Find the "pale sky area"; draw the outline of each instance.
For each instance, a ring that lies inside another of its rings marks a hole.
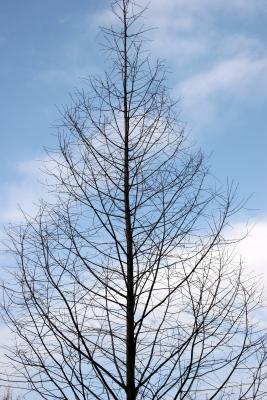
[[[181,119],[186,122],[193,141],[208,154],[212,173],[223,183],[229,178],[239,184],[240,198],[249,198],[246,209],[233,219],[232,223],[235,234],[242,235],[247,224],[252,228],[246,242],[241,244],[240,250],[248,267],[262,274],[267,287],[267,254],[265,250],[267,233],[267,115],[267,0],[152,0],[146,15],[146,25],[159,28],[151,32],[151,37],[154,41],[148,44],[153,56],[166,60],[170,73],[169,85],[173,91],[173,95],[180,98]],[[90,73],[100,72],[104,66],[102,53],[98,45],[101,39],[98,33],[98,25],[109,25],[112,20],[109,7],[110,0],[1,0],[0,5],[0,113],[1,117],[0,134],[1,139],[0,154],[0,225],[3,232],[3,224],[20,221],[19,204],[28,212],[34,209],[33,205],[42,195],[42,189],[38,182],[40,176],[38,160],[46,158],[42,146],[53,147],[56,143],[56,131],[51,127],[58,117],[56,106],[69,103],[69,94],[77,87],[82,87],[82,79]]]

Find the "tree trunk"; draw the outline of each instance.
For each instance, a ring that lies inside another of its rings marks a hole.
[[[125,213],[125,229],[127,248],[127,333],[126,340],[127,386],[126,390],[127,396],[127,400],[136,400],[135,379],[135,350],[134,327],[134,285],[133,262],[133,249],[132,236],[131,217],[129,191],[130,191],[129,184],[129,121],[128,110],[127,87],[128,72],[127,71],[127,6],[124,2],[124,80],[123,84],[124,94],[124,138],[125,142],[124,165],[124,191]]]

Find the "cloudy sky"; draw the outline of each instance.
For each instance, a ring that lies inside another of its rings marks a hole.
[[[228,177],[239,184],[239,193],[242,198],[250,197],[246,208],[233,222],[233,227],[239,235],[248,222],[253,229],[241,249],[248,265],[263,274],[267,264],[267,256],[265,251],[267,231],[267,120],[266,116],[267,96],[267,0],[152,0],[146,15],[146,24],[158,28],[151,32],[151,50],[154,56],[165,59],[170,71],[170,84],[175,97],[180,98],[181,118],[185,122],[194,142],[208,154],[212,171],[219,181],[225,182]],[[82,78],[103,68],[103,56],[97,44],[102,40],[98,34],[98,25],[109,25],[112,19],[109,8],[109,0],[13,0],[1,1],[0,8],[0,113],[1,117],[0,132],[1,141],[0,152],[1,167],[0,172],[0,226],[19,220],[18,204],[30,212],[43,191],[38,183],[40,174],[38,161],[46,158],[42,146],[53,146],[56,142],[55,131],[52,127],[58,117],[57,106],[68,103],[70,93],[77,87],[82,87]],[[267,271],[264,278],[267,283]]]

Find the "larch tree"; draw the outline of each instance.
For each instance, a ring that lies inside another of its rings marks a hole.
[[[142,25],[143,9],[132,0],[116,0],[112,6],[117,21],[113,27],[103,29],[111,69],[102,76],[89,76],[84,89],[74,94],[70,105],[64,108],[58,132],[59,146],[51,155],[53,167],[48,173],[53,176],[54,203],[43,202],[36,217],[25,217],[24,223],[9,230],[10,248],[16,260],[17,269],[12,282],[5,282],[3,310],[6,321],[16,337],[16,346],[7,350],[9,378],[2,373],[2,381],[24,386],[35,398],[69,400],[161,400],[263,399],[266,394],[264,386],[266,355],[266,333],[256,322],[255,312],[261,301],[257,286],[243,271],[242,263],[236,259],[226,229],[232,216],[241,206],[235,199],[235,189],[232,184],[220,191],[213,185],[202,154],[190,146],[177,116],[177,103],[170,98],[166,82],[166,71],[163,62],[152,63],[145,49],[148,32]]]

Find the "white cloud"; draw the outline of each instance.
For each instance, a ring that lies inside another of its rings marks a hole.
[[[192,1],[182,0],[153,0],[144,16],[146,25],[159,28],[148,34],[153,41],[149,45],[153,55],[166,59],[170,62],[177,77],[187,77],[185,82],[179,86],[178,97],[185,97],[187,103],[192,103],[192,98],[201,95],[201,99],[216,90],[229,90],[238,98],[238,92],[234,93],[237,83],[240,88],[249,87],[250,83],[256,85],[261,92],[263,78],[266,74],[266,67],[267,59],[264,55],[265,44],[248,33],[240,32],[238,24],[231,32],[223,31],[218,23],[221,19],[221,12],[226,13],[230,12],[233,16],[237,15],[246,18],[249,14],[250,18],[256,13],[265,12],[265,2],[260,0],[257,3],[245,0],[196,0]],[[109,26],[114,21],[109,7],[105,9],[95,15],[94,22]],[[201,63],[215,66],[204,72]],[[210,108],[211,104],[205,104],[205,111]]]
[[[6,236],[3,231],[3,225],[7,225],[9,223],[19,223],[23,221],[23,215],[20,208],[27,214],[34,215],[38,208],[39,200],[43,198],[51,200],[51,198],[44,183],[47,180],[51,182],[49,177],[45,177],[42,171],[45,167],[52,171],[53,167],[53,162],[49,161],[49,157],[44,157],[40,159],[34,159],[25,161],[18,164],[16,169],[17,175],[8,183],[1,185],[0,189],[1,193],[0,206],[0,240],[5,241]],[[8,327],[3,324],[0,316],[0,364],[1,372],[6,371],[6,367],[2,364],[6,361],[4,356],[5,352],[5,346],[12,346],[14,338]],[[12,268],[12,264],[13,262],[5,252],[4,249],[5,248],[2,244],[0,250],[1,279],[5,279],[6,269]]]
[[[146,15],[146,24],[158,27],[153,36],[152,49],[156,51],[159,57],[166,57],[177,66],[186,65],[189,70],[194,69],[194,65],[190,64],[193,55],[195,57],[205,56],[204,62],[206,63],[215,58],[221,59],[235,55],[245,54],[254,55],[266,48],[265,43],[258,37],[253,36],[254,32],[246,31],[245,27],[249,18],[252,25],[257,19],[256,15],[262,15],[267,12],[266,2],[260,0],[256,2],[244,0],[196,0],[192,1],[182,0],[153,0]],[[235,25],[230,25],[228,29],[229,14],[234,21],[236,17]]]
[[[201,127],[214,121],[214,118],[219,117],[219,113],[221,109],[220,103],[228,101],[231,105],[235,104],[236,109],[245,104],[253,106],[256,102],[261,102],[266,100],[267,79],[266,75],[267,67],[267,57],[264,58],[254,59],[247,57],[236,57],[231,59],[225,60],[206,71],[197,74],[184,81],[175,89],[175,95],[183,97],[183,104],[187,118],[190,114],[190,119],[194,127]]]
[[[11,379],[10,379],[11,367],[8,363],[9,362],[5,355],[7,353],[6,348],[8,347],[12,348],[15,344],[15,335],[11,332],[9,328],[1,323],[0,324],[0,365],[1,377],[5,380],[0,382],[1,394],[2,396],[4,392],[4,388],[12,387]],[[15,384],[16,388],[11,391],[15,399],[16,396],[23,395],[25,392],[18,388],[18,384]]]
[[[217,45],[217,51],[221,59],[229,58],[234,57],[247,57],[252,59],[263,58],[266,56],[266,51],[265,44],[259,39],[255,37],[250,36],[246,33],[237,31],[237,32],[228,33],[222,36],[220,41]]]
[[[261,277],[261,278],[266,290],[267,295],[267,254],[266,250],[267,232],[267,218],[261,220],[257,220],[250,224],[247,235],[244,239],[239,242],[238,247],[238,252],[241,256],[244,261],[245,266],[252,272]],[[241,237],[245,234],[247,229],[245,224],[239,223],[234,225],[232,234],[236,237]]]
[[[21,222],[23,218],[22,210],[27,214],[34,215],[38,208],[39,201],[44,198],[50,199],[50,196],[45,185],[46,180],[50,181],[49,177],[43,173],[43,169],[46,168],[51,169],[53,163],[47,156],[42,158],[29,160],[22,162],[17,165],[17,175],[9,182],[2,184],[0,188],[1,193],[0,206],[0,224],[15,223]]]
[[[248,88],[256,83],[258,87],[262,87],[263,83],[265,86],[267,83],[265,76],[267,68],[267,58],[256,60],[252,60],[248,58],[234,58],[236,59],[227,60],[217,65],[209,71],[195,75],[181,84],[180,89],[180,93],[185,96],[195,99],[206,97],[219,91],[226,91],[232,95],[238,94],[237,90],[241,88]],[[262,94],[266,94],[262,90]]]
[[[214,10],[227,9],[241,11],[239,12],[254,14],[262,11],[266,11],[266,4],[265,0],[258,0],[256,2],[245,0],[195,0],[191,1],[185,0],[176,0],[175,2],[172,0],[153,0],[151,7],[152,8],[161,12],[161,13],[168,12],[171,10],[176,10],[176,14],[180,14],[188,12],[201,13],[208,13]]]
[[[6,347],[13,346],[14,344],[14,337],[10,330],[7,326],[0,323],[0,367],[2,363],[2,362],[5,357],[6,350],[5,349]],[[5,369],[6,368],[2,367],[1,370]]]
[[[227,234],[228,237],[232,239],[243,239],[238,242],[236,246],[236,253],[237,257],[240,257],[247,271],[253,275],[259,278],[265,289],[265,295],[267,299],[267,253],[266,249],[267,231],[267,217],[260,219],[255,219],[248,224],[240,222],[234,224]]]
[[[18,224],[24,221],[24,217],[23,212],[27,215],[34,216],[39,207],[39,201],[44,197],[48,198],[49,196],[43,183],[45,180],[41,168],[48,159],[44,158],[41,160],[34,159],[19,163],[16,170],[17,174],[11,181],[1,185],[0,188],[1,195],[0,202],[0,255],[1,277],[3,278],[6,272],[6,268],[9,268],[11,260],[6,252],[6,247],[5,243],[7,236],[4,229],[10,224]]]

